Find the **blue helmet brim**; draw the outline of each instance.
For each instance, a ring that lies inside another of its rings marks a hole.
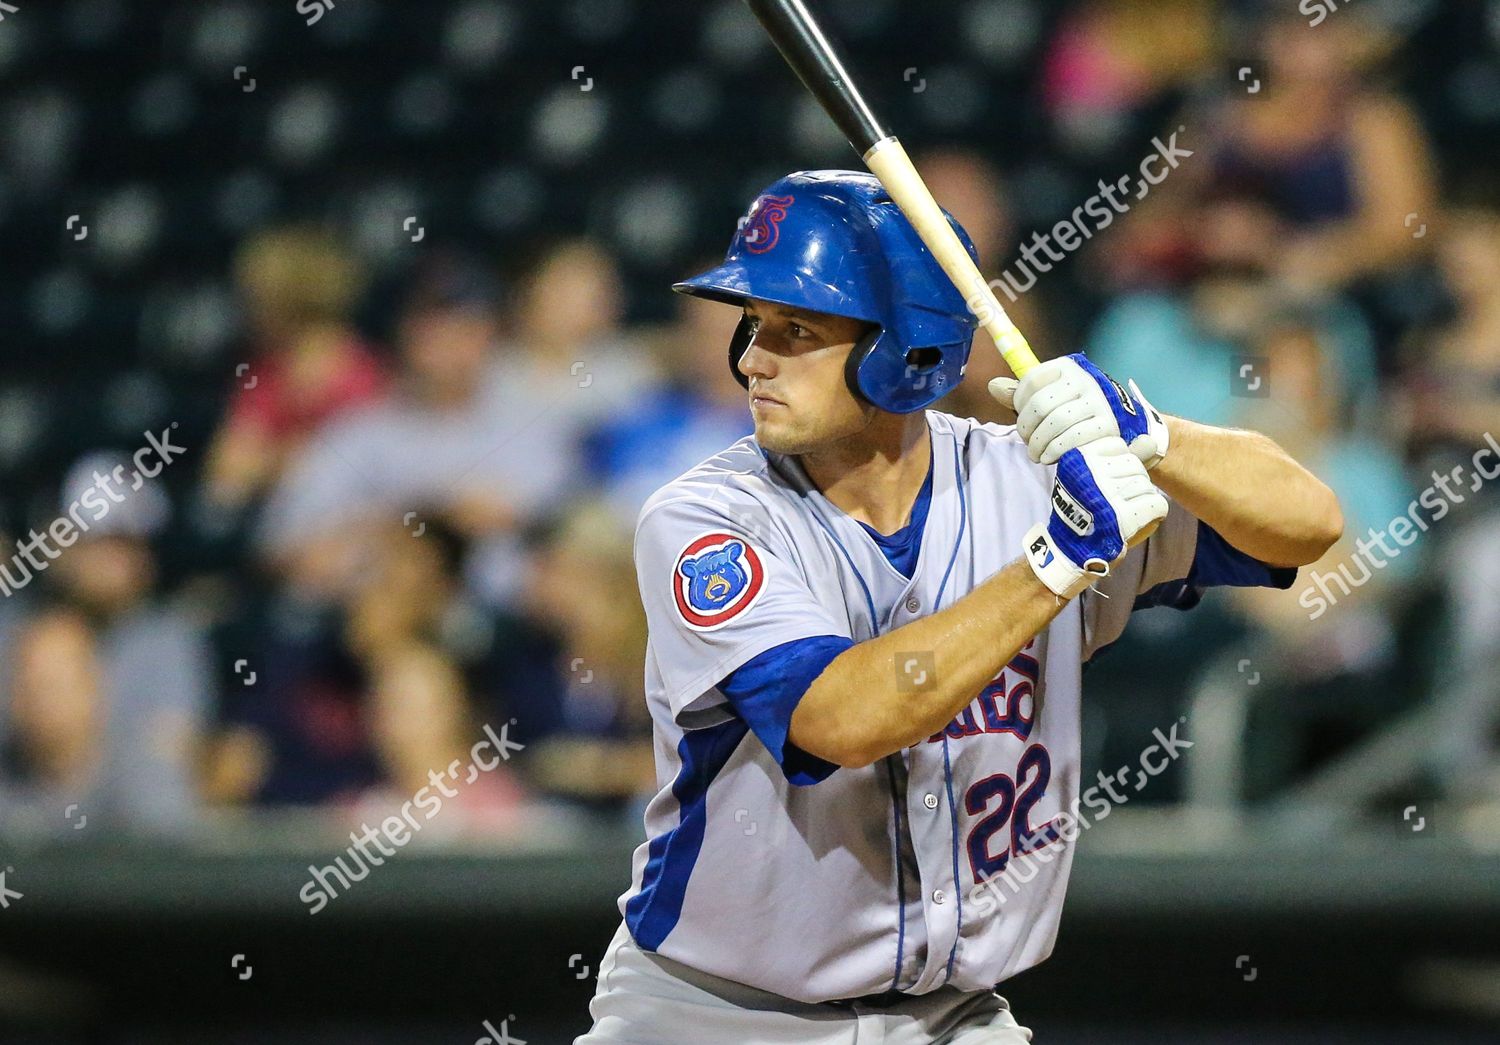
[[[673,284],[672,289],[678,292],[738,306],[751,299],[808,311],[844,317],[879,324],[883,323],[882,318],[859,309],[842,289],[812,279],[803,273],[792,270],[781,272],[773,281],[762,274],[753,280],[745,264],[730,261],[689,279]]]

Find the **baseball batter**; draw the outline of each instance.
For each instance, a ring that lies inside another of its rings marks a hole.
[[[961,379],[975,327],[962,299],[873,176],[823,170],[786,176],[757,197],[722,265],[674,288],[743,309],[729,362],[748,392],[755,432],[657,491],[639,513],[634,552],[651,633],[645,659],[660,791],[649,806],[619,929],[602,962],[587,1043],[955,1043],[1030,1042],[995,985],[1048,957],[1056,936],[1078,826],[1081,665],[1120,636],[1133,609],[1155,605],[1191,608],[1209,585],[1287,586],[1340,536],[1343,522],[1334,494],[1266,437],[1159,415],[1132,382],[1124,388],[1076,353],[990,387],[1019,417],[1006,427],[924,409]],[[1029,862],[1035,865],[997,891],[993,882]]]

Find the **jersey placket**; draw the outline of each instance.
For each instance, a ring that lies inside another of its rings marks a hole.
[[[924,930],[919,941],[908,936],[908,952],[921,960],[915,983],[902,982],[900,988],[909,992],[924,992],[942,984],[947,978],[950,958],[959,935],[961,898],[955,876],[955,833],[956,813],[951,803],[944,739],[938,742],[921,741],[906,752],[903,802],[904,816],[916,861],[916,881],[908,883],[908,898],[919,905]],[[892,614],[889,627],[899,627],[924,614],[924,604],[913,583]]]
[[[939,742],[921,741],[906,752],[905,817],[916,858],[918,880],[910,886],[913,897],[920,905],[926,946],[916,952],[922,962],[915,983],[900,985],[909,992],[925,992],[943,984],[949,979],[962,924],[962,898],[957,878],[959,853],[958,822],[946,735]],[[895,629],[938,610],[944,594],[938,589],[955,563],[967,529],[967,512],[961,513],[956,536],[930,520],[918,571],[895,602],[886,629]],[[934,453],[945,454],[935,465],[933,500],[955,487],[962,497],[962,475],[956,473],[951,442],[934,438]]]

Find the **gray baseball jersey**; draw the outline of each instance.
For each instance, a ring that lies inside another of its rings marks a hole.
[[[1043,960],[1052,950],[1071,863],[1071,835],[1048,826],[1079,799],[1080,689],[1083,662],[1120,635],[1139,594],[1175,587],[1179,606],[1197,601],[1188,583],[1257,583],[1254,559],[1239,564],[1240,579],[1194,574],[1200,524],[1175,503],[1156,533],[1026,646],[944,731],[870,767],[793,771],[784,730],[766,726],[764,710],[735,706],[719,685],[748,660],[790,642],[826,635],[864,641],[949,606],[1020,555],[1023,534],[1048,516],[1053,469],[1033,464],[1015,429],[927,411],[933,458],[930,503],[912,578],[897,571],[864,528],[821,495],[795,458],[766,451],[748,436],[657,491],[640,511],[634,552],[650,633],[645,667],[660,790],[645,811],[646,841],[634,854],[632,886],[619,900],[626,924],[639,946],[699,970],[799,1001],[818,1002],[896,989],[920,995],[944,985],[979,991]],[[1028,860],[1036,872],[1002,903],[976,901],[985,883]],[[931,663],[916,649],[900,657],[892,688],[919,687]]]

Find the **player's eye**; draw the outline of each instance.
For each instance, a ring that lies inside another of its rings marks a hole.
[[[789,335],[795,339],[799,339],[812,336],[811,331],[796,322],[789,323]]]

